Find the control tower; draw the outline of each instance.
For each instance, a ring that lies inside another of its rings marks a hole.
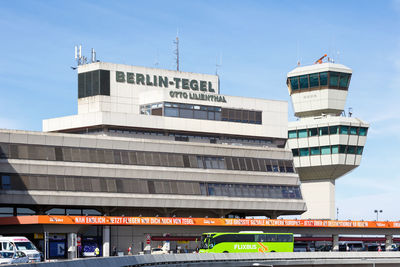
[[[344,109],[352,73],[351,69],[343,65],[334,63],[330,60],[323,62],[326,55],[310,66],[299,66],[287,74],[287,85],[292,102],[295,116],[299,117],[297,121],[289,122],[288,131],[288,145],[293,154],[294,164],[302,182],[301,188],[308,210],[302,214],[302,219],[335,219],[335,180],[359,166],[366,141],[369,124],[357,118],[351,116],[351,111],[345,116]]]

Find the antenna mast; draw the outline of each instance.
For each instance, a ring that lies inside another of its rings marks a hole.
[[[174,52],[175,52],[176,59],[176,63],[177,71],[179,71],[179,40],[178,33],[177,31],[176,41],[175,39],[174,43],[176,46],[176,48]]]

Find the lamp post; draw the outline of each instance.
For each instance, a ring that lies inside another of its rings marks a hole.
[[[374,211],[376,214],[376,221],[378,221],[378,216],[379,218],[378,214],[383,212],[383,210],[374,210]]]

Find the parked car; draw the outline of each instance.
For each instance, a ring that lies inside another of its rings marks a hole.
[[[158,248],[152,248],[151,250],[151,254],[169,254],[169,243],[166,242],[163,246],[164,247]]]
[[[23,263],[27,263],[29,262],[29,258],[28,257],[24,252],[20,251],[13,252],[9,251],[10,252],[0,251],[0,264],[6,264]]]

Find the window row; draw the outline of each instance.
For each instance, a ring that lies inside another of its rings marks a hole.
[[[221,118],[222,116],[222,121],[238,122],[243,123],[258,124],[262,124],[262,112],[260,111],[241,110],[237,109],[228,109],[222,108],[222,113]]]
[[[353,135],[366,136],[367,134],[368,128],[364,127],[348,126],[343,125],[339,125],[337,126],[328,126],[315,128],[305,129],[292,130],[288,131],[288,137],[289,139],[298,138],[302,138],[316,136],[333,135],[337,134],[348,135]]]
[[[143,194],[167,194],[190,195],[217,196],[238,197],[292,199],[301,199],[300,187],[296,186],[272,185],[238,184],[228,184],[206,183],[183,181],[161,180],[137,179],[108,178],[98,177],[59,176],[11,174],[0,174],[2,178],[5,177],[10,180],[9,186],[0,189],[7,190],[39,190],[62,191],[97,192]]]
[[[313,89],[326,88],[343,89],[347,90],[350,82],[351,74],[347,73],[333,72],[324,72],[298,76],[288,78],[287,83],[293,93],[294,92],[300,90]]]
[[[271,185],[261,185],[239,184],[233,184],[211,183],[201,183],[200,187],[202,195],[215,196],[242,197],[270,198],[283,199],[302,199],[300,188],[299,186]]]
[[[225,242],[235,242],[233,243],[242,242],[293,242],[293,235],[291,234],[271,234],[267,233],[263,234],[262,233],[258,234],[232,234],[229,233],[225,234],[219,235],[212,239],[211,243],[214,245]]]
[[[288,160],[258,159],[254,158],[234,157],[217,157],[201,155],[194,155],[173,153],[157,152],[98,149],[63,147],[44,146],[38,145],[10,144],[0,143],[0,158],[39,160],[78,162],[112,164],[136,165],[153,166],[213,169],[222,169],[248,171],[281,172],[294,173],[292,161]]]
[[[363,150],[363,146],[337,145],[331,145],[333,146],[328,146],[314,147],[306,148],[292,149],[292,152],[294,157],[301,156],[319,155],[338,154],[351,154],[362,155]]]
[[[153,115],[171,117],[175,117],[196,119],[209,120],[226,121],[243,123],[258,124],[262,124],[262,112],[260,111],[245,110],[239,109],[230,109],[212,106],[198,105],[178,103],[166,102],[157,103],[144,105],[140,106],[140,114],[149,115]]]

